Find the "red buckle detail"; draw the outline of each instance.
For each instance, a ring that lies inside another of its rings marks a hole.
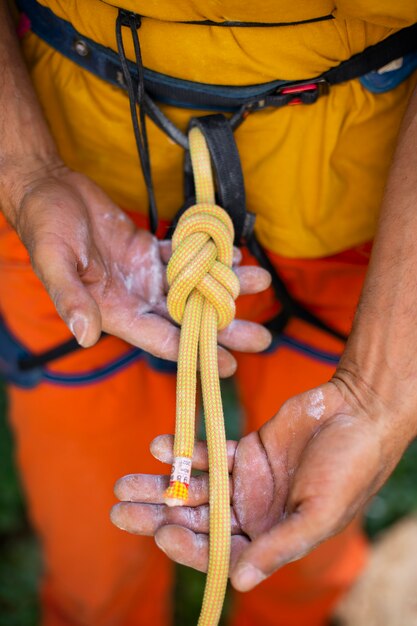
[[[319,88],[318,87],[317,83],[311,83],[303,85],[295,86],[284,88],[281,91],[282,94],[288,94],[299,93],[307,91],[317,90]]]
[[[287,104],[290,105],[302,104],[306,103],[306,102],[301,95],[307,92],[317,92],[317,97],[328,92],[328,84],[323,80],[319,80],[321,81],[316,82],[297,84],[280,89],[279,93],[283,95],[293,96]]]

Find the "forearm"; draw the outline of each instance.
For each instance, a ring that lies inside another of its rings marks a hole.
[[[0,0],[0,61],[2,70],[0,74],[0,205],[9,220],[14,223],[16,210],[21,192],[19,180],[23,180],[32,174],[36,176],[36,172],[58,160],[57,151],[20,52],[13,22],[8,9],[6,0]]]
[[[362,397],[375,397],[381,400],[399,427],[402,423],[410,438],[417,434],[417,204],[417,89],[410,102],[402,127],[386,190],[370,265],[351,335],[341,362],[338,374],[349,386],[359,389],[357,401],[362,402]]]

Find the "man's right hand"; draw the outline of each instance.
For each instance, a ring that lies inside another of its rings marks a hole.
[[[0,76],[0,207],[28,249],[35,271],[46,287],[60,315],[83,347],[92,346],[103,331],[115,335],[159,357],[175,360],[178,352],[179,330],[170,319],[166,307],[165,265],[171,252],[146,231],[138,230],[129,218],[88,178],[65,167],[59,156],[20,52],[13,23],[4,0],[0,0],[0,61],[2,65]],[[219,343],[226,348],[247,351],[259,351],[269,346],[270,336],[267,330],[256,324],[236,321],[219,334]],[[262,268],[236,268],[241,285],[241,293],[254,293],[264,290],[270,283],[269,275]],[[229,351],[219,347],[219,365],[221,376],[232,375],[237,365]]]
[[[178,358],[179,330],[169,317],[166,306],[166,289],[165,266],[170,254],[170,243],[160,242],[145,230],[137,229],[131,220],[88,178],[67,168],[57,160],[54,164],[24,171],[21,165],[9,178],[14,184],[8,186],[9,218],[29,252],[34,270],[44,284],[60,315],[83,347],[91,346],[97,341],[102,331],[115,335],[159,357],[171,360]],[[227,348],[253,352],[266,348],[270,340],[269,332],[259,325],[243,321],[235,321],[219,335],[219,343]],[[253,267],[242,267],[235,270],[240,280],[242,293],[255,293],[269,286],[269,276],[265,270]],[[231,375],[236,367],[234,358],[228,351],[219,347],[219,366],[223,376]]]

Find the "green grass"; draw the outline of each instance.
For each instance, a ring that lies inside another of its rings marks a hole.
[[[417,491],[416,487],[417,469],[417,439],[409,447],[396,469],[386,484],[375,497],[368,508],[365,520],[365,527],[369,536],[373,537],[379,532],[386,528],[400,518],[409,513],[417,511]]]
[[[13,441],[5,419],[5,395],[0,387],[0,626],[39,626],[39,612],[37,591],[41,568],[41,560],[40,551],[26,518],[24,501],[13,463]],[[417,440],[409,448],[390,480],[370,505],[365,521],[365,527],[371,537],[394,522],[402,516],[417,509],[417,491],[415,487],[417,472]],[[192,625],[197,622],[204,586],[205,575],[180,566],[177,569],[175,620],[176,626]],[[239,417],[234,400],[233,389],[228,382],[225,388],[225,410],[229,418],[228,427],[228,437],[237,438],[239,434]],[[226,603],[225,615],[229,609]]]
[[[14,465],[12,437],[6,423],[5,414],[5,393],[0,388],[0,626],[37,626],[39,622],[38,596],[37,592],[41,566],[40,551],[26,518],[24,500]]]

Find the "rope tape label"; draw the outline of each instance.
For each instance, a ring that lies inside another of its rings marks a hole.
[[[188,487],[190,482],[191,473],[192,465],[192,459],[185,457],[176,457],[173,462],[171,474],[170,479],[170,484],[177,482],[184,484]]]

